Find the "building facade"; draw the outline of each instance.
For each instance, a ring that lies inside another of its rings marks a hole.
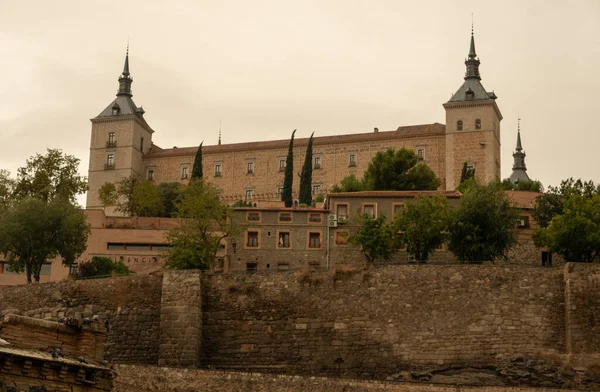
[[[420,160],[429,165],[441,181],[440,190],[454,190],[458,186],[463,162],[476,170],[477,179],[484,183],[500,178],[500,124],[502,117],[496,101],[496,95],[483,87],[479,70],[480,61],[476,55],[473,33],[470,46],[463,83],[449,101],[443,104],[446,114],[446,124],[435,123],[420,125],[401,126],[394,130],[380,132],[376,127],[373,132],[332,136],[315,137],[313,141],[313,194],[325,193],[347,175],[355,174],[359,179],[376,153],[391,148],[396,149],[405,148],[415,151]],[[197,147],[163,149],[152,143],[153,130],[144,118],[144,110],[133,102],[131,86],[132,82],[127,52],[124,68],[119,80],[117,96],[92,122],[89,169],[89,188],[86,205],[88,209],[102,209],[98,191],[102,185],[132,175],[157,182],[188,182]],[[288,140],[276,140],[245,143],[221,144],[203,147],[203,176],[222,190],[225,201],[232,202],[245,199],[262,200],[279,200],[282,191]],[[294,162],[303,162],[308,139],[295,139],[294,150]],[[118,214],[112,206],[105,209],[108,215]],[[299,183],[295,181],[293,193],[297,196]]]

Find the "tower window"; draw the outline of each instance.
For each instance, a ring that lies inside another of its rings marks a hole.
[[[140,143],[140,150],[143,154],[144,150],[144,139],[142,136]]]
[[[312,189],[312,193],[315,194],[319,194],[321,191],[321,186],[319,185],[313,185]]]
[[[215,177],[220,177],[222,174],[222,165],[221,163],[217,163],[216,165],[215,163]]]
[[[424,160],[424,150],[423,148],[419,148],[418,150],[417,148],[417,156],[419,160]]]
[[[321,157],[316,157],[315,156],[314,161],[313,169],[320,169],[321,167]]]
[[[253,198],[253,189],[247,189],[245,192],[245,199],[248,200],[252,200]]]
[[[108,136],[108,140],[106,144],[107,149],[108,148],[112,148],[116,147],[116,137],[115,132],[109,132]]]
[[[247,174],[254,174],[254,162],[247,162]]]
[[[115,168],[114,159],[114,154],[110,153],[112,154],[107,154],[107,157],[105,167],[106,170],[110,170]]]
[[[355,167],[356,165],[356,153],[353,153],[349,154],[349,167]]]
[[[463,130],[463,122],[462,120],[458,120],[457,123],[457,130],[459,131]]]
[[[280,159],[279,164],[279,172],[283,172],[285,170],[286,164],[286,160],[282,159]]]
[[[476,119],[475,122],[475,129],[481,129],[481,119]]]
[[[188,167],[182,167],[181,174],[181,179],[187,179],[188,177]]]
[[[147,172],[147,179],[151,181],[153,180],[154,172],[154,170],[153,169],[149,169]]]

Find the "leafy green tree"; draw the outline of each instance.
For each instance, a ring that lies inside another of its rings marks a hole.
[[[221,202],[220,197],[220,191],[215,186],[200,179],[194,179],[182,192],[177,207],[179,217],[185,218],[180,228],[174,229],[168,232],[167,237],[171,245],[166,254],[165,268],[182,269],[206,269],[214,266],[215,258],[223,240],[237,231],[237,225],[231,219],[231,208]]]
[[[27,197],[33,197],[48,202],[56,198],[69,201],[75,204],[77,195],[84,193],[87,189],[87,183],[86,178],[79,175],[78,172],[79,159],[71,155],[65,154],[60,150],[56,149],[48,149],[46,155],[38,154],[29,158],[25,166],[18,169],[16,185],[14,190],[15,196],[22,198]]]
[[[459,206],[452,215],[449,227],[449,249],[462,261],[475,262],[492,261],[498,257],[503,256],[506,252],[515,242],[514,230],[518,217],[518,210],[512,207],[509,199],[498,182],[483,186],[475,184],[467,189],[463,195]]]
[[[502,181],[502,185],[503,189],[508,190],[526,191],[531,192],[543,192],[543,186],[541,182],[536,180],[519,181],[515,184],[510,181],[511,180],[507,178]]]
[[[312,174],[313,168],[312,164],[313,148],[313,133],[310,137],[308,144],[304,163],[302,169],[300,182],[299,199],[299,203],[302,204],[311,205],[312,201]]]
[[[10,177],[10,172],[5,170],[0,169],[0,208],[9,204],[13,198],[14,191],[15,187],[15,180]]]
[[[402,234],[402,241],[406,244],[408,253],[414,256],[418,262],[426,262],[432,251],[444,243],[448,226],[450,210],[448,202],[445,197],[436,196],[417,198],[415,201],[407,203],[403,213],[396,215],[395,221],[395,225]]]
[[[331,192],[356,192],[364,190],[364,185],[362,181],[358,180],[354,174],[352,174],[345,177],[340,181],[340,185],[336,184],[331,188]]]
[[[100,202],[103,207],[113,206],[117,204],[118,195],[117,192],[117,188],[115,184],[110,182],[106,182],[99,188],[98,193],[98,197]]]
[[[134,185],[133,191],[134,207],[133,216],[153,217],[158,216],[161,208],[161,191],[152,181],[146,180],[137,180]]]
[[[125,275],[130,273],[129,268],[121,261],[116,262],[107,257],[94,256],[91,261],[85,262],[78,265],[78,275],[81,277],[92,277],[116,275]]]
[[[292,134],[290,139],[286,161],[286,165],[284,175],[284,180],[282,196],[282,201],[284,201],[286,207],[291,207],[293,203],[293,196],[292,192],[293,180],[293,147],[294,137],[296,130],[294,130]]]
[[[202,156],[202,148],[203,142],[200,144],[195,156],[195,158],[192,171],[191,178],[194,179],[202,178],[203,176],[203,170],[202,163],[203,165]]]
[[[404,148],[395,151],[391,148],[387,150],[378,152],[369,164],[363,176],[364,190],[434,190],[439,187],[440,182],[433,171],[424,163],[419,163],[417,155],[412,151]]]
[[[386,217],[382,214],[376,218],[371,218],[368,214],[363,214],[360,219],[360,227],[356,233],[349,238],[349,242],[361,247],[361,252],[365,257],[369,263],[374,263],[376,259],[389,260],[399,248],[400,243],[397,234],[397,232],[393,226],[386,223]]]
[[[183,188],[181,184],[177,182],[170,182],[168,183],[160,183],[158,187],[160,194],[160,208],[159,217],[174,217],[176,214],[176,203]]]
[[[554,216],[562,214],[565,202],[573,195],[581,195],[585,197],[590,198],[596,195],[600,194],[600,184],[596,184],[592,181],[583,181],[579,179],[570,178],[562,181],[558,187],[549,186],[545,194],[536,199],[536,203],[532,211],[532,215],[541,227],[547,227]]]
[[[60,198],[54,199],[47,203],[39,198],[25,197],[10,204],[0,215],[0,250],[9,262],[9,268],[17,273],[25,271],[28,283],[40,281],[40,272],[42,265],[58,256],[62,258],[63,264],[69,266],[85,251],[87,239],[90,230],[82,211],[67,200]]]
[[[469,167],[466,161],[463,164],[463,165],[461,173],[460,184],[469,179],[474,179],[475,177],[475,168],[473,167]]]
[[[535,245],[539,247],[547,246],[549,251],[559,253],[567,262],[593,262],[600,253],[600,195],[587,196],[575,193],[570,196],[564,203],[561,214],[555,215],[546,228],[537,228],[533,236]]]

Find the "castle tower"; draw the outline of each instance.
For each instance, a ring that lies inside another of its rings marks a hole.
[[[517,142],[515,151],[513,154],[514,161],[513,166],[513,170],[509,178],[511,182],[515,184],[519,182],[526,181],[530,181],[529,177],[527,173],[527,169],[525,163],[525,159],[526,155],[522,148],[520,132],[520,120],[519,118],[518,129]]]
[[[492,180],[500,178],[500,124],[502,116],[496,102],[496,95],[492,92],[487,92],[481,83],[481,76],[479,70],[480,61],[476,54],[473,30],[472,28],[469,54],[465,62],[466,70],[463,84],[444,106],[446,113],[446,190],[455,190],[459,185],[462,167],[464,162],[475,169],[476,178],[479,183],[485,184]]]
[[[98,197],[98,191],[103,184],[109,182],[115,182],[130,175],[144,176],[143,156],[150,148],[153,131],[144,118],[144,110],[133,103],[131,85],[133,81],[130,75],[128,53],[127,49],[123,71],[118,80],[119,88],[115,99],[96,117],[91,119],[92,125],[90,149],[89,174],[88,172],[89,189],[87,194],[86,209],[103,209]],[[105,211],[107,215],[120,215],[113,207],[107,207]]]

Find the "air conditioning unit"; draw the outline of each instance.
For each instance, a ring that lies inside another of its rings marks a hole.
[[[337,227],[338,221],[338,219],[336,215],[334,214],[330,214],[328,217],[328,226],[331,227]]]

